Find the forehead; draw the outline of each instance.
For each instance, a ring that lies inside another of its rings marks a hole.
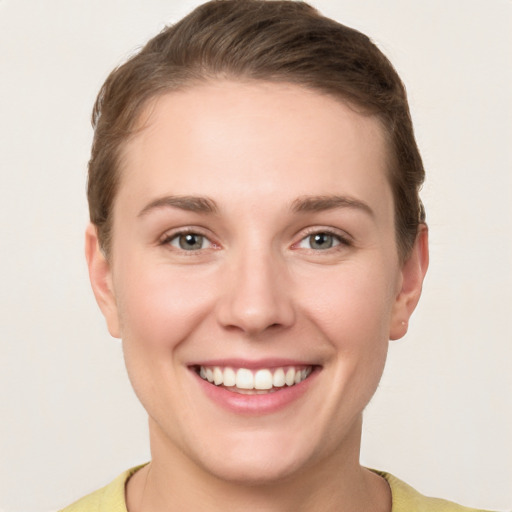
[[[248,200],[265,199],[275,204],[293,201],[295,197],[310,194],[366,195],[368,201],[391,196],[386,173],[386,144],[381,124],[375,117],[361,114],[345,103],[330,96],[295,85],[279,83],[222,81],[218,80],[160,96],[147,106],[140,119],[142,128],[123,148],[119,194],[121,199],[127,195],[142,202],[166,193],[171,194],[217,196],[221,199],[244,198]]]

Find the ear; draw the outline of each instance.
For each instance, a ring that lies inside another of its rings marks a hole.
[[[396,297],[392,315],[389,338],[393,340],[399,339],[405,335],[408,329],[408,322],[419,300],[425,275],[427,270],[429,261],[428,238],[428,229],[426,224],[421,224],[413,247],[410,255],[403,265],[401,271],[401,280],[397,296]]]
[[[97,230],[96,226],[92,223],[87,226],[85,237],[85,252],[91,285],[97,302],[105,318],[109,332],[113,337],[120,338],[120,334],[118,312],[115,295],[112,282],[112,274],[110,264],[100,247],[98,239]]]

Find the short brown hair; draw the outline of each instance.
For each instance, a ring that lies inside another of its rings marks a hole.
[[[340,99],[381,120],[389,145],[389,177],[394,199],[396,231],[399,255],[403,260],[409,254],[424,216],[419,191],[424,179],[424,169],[415,139],[404,85],[390,62],[366,35],[323,16],[307,3],[290,0],[213,0],[200,6],[176,24],[168,27],[146,44],[140,52],[112,72],[102,87],[94,107],[92,120],[95,133],[89,165],[88,196],[91,221],[97,226],[101,246],[108,256],[110,245],[113,204],[120,178],[119,159],[122,146],[133,132],[141,112],[149,100],[167,92],[219,77],[293,83],[325,93]]]

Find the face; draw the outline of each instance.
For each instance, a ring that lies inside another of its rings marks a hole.
[[[112,252],[108,263],[97,249],[94,228],[88,230],[87,249],[93,287],[112,334],[122,338],[127,368],[136,393],[149,414],[153,459],[169,457],[228,480],[267,481],[324,465],[358,463],[361,413],[376,389],[386,358],[388,339],[403,336],[406,323],[417,301],[423,272],[418,247],[405,265],[399,263],[395,236],[393,198],[386,174],[386,147],[380,125],[374,118],[363,116],[333,98],[292,85],[251,82],[213,82],[162,96],[148,108],[145,127],[127,143],[122,160],[122,178],[114,206]]]

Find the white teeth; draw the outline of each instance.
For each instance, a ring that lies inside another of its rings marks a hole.
[[[280,388],[285,386],[292,386],[298,384],[307,378],[312,373],[312,367],[297,369],[292,367],[269,369],[261,369],[254,371],[244,368],[235,369],[228,367],[205,367],[201,366],[199,369],[199,376],[203,379],[218,386],[222,385],[227,388],[232,388],[233,391],[240,390],[247,390],[262,393],[277,391],[272,388]]]
[[[221,369],[217,367],[215,367],[213,371],[214,383],[215,385],[219,385],[223,383],[223,373]]]
[[[223,382],[224,386],[228,387],[232,387],[236,385],[236,375],[235,371],[231,368],[230,369],[229,367],[224,369],[223,376]]]
[[[285,374],[283,368],[279,368],[274,372],[273,377],[273,386],[276,387],[283,387],[285,384]]]
[[[286,373],[285,377],[285,381],[286,385],[291,386],[295,383],[295,370],[294,368],[290,368]]]
[[[267,369],[263,369],[257,371],[254,377],[254,388],[260,390],[271,389],[273,385],[272,373]]]
[[[254,377],[251,371],[247,369],[242,368],[237,371],[236,376],[236,387],[242,389],[254,389]]]

